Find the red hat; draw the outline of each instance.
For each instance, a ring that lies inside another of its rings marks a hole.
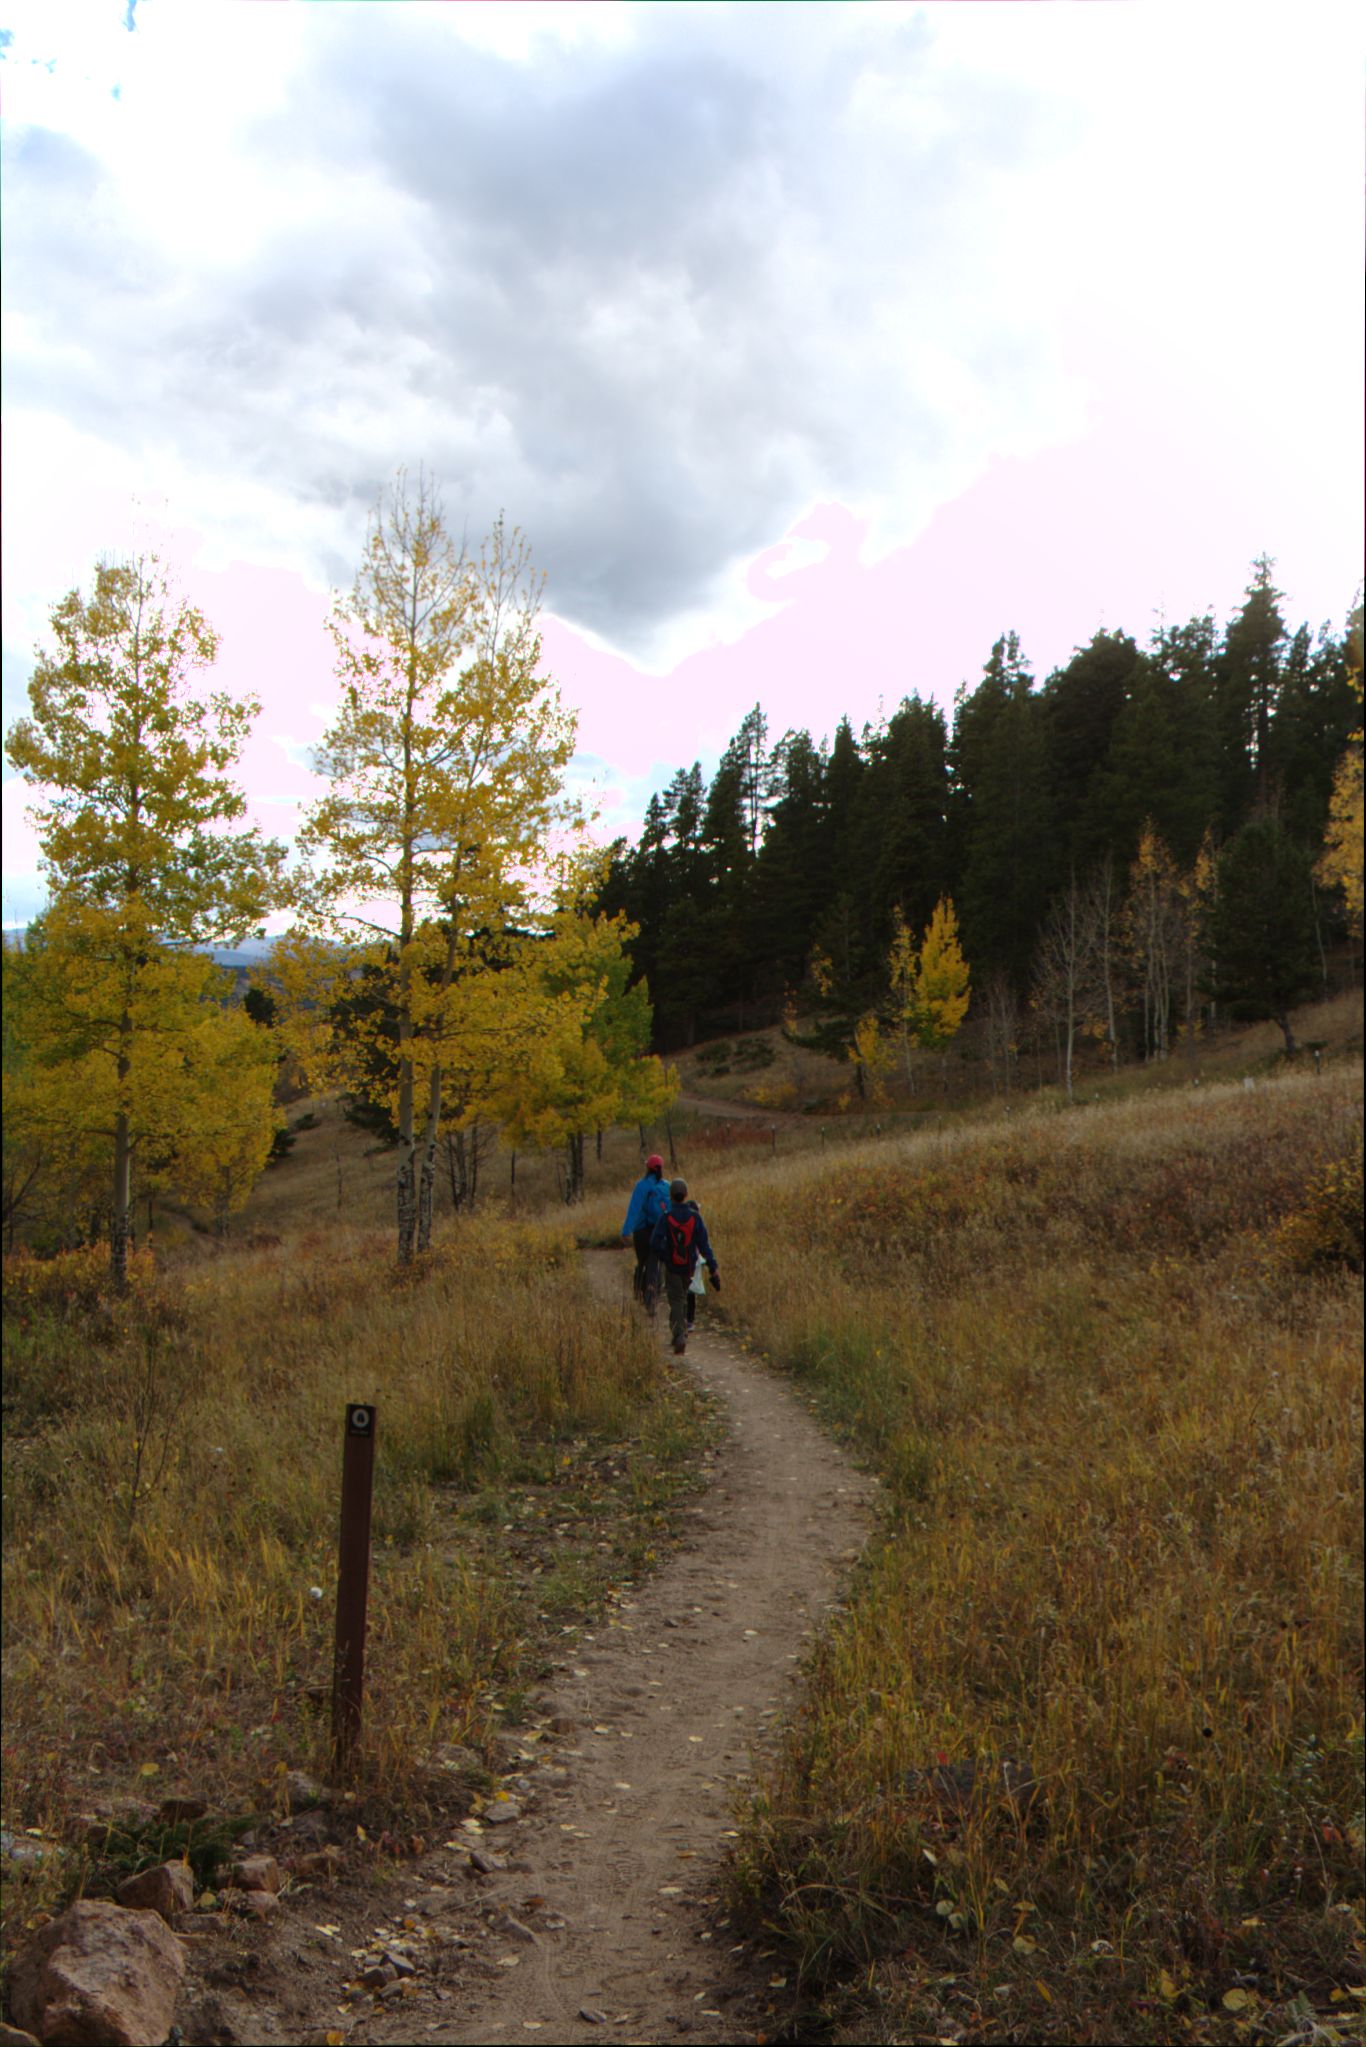
[[[659,1154],[651,1154],[645,1162],[646,1171],[657,1169],[662,1173],[664,1161]]]

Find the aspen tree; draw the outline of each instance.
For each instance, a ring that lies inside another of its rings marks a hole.
[[[17,769],[45,793],[34,809],[49,892],[43,1037],[33,1046],[35,1067],[103,1075],[112,1149],[111,1274],[118,1289],[126,1284],[133,1156],[143,1135],[160,1120],[159,1093],[171,1083],[201,1016],[209,964],[190,949],[242,937],[282,898],[282,848],[253,830],[229,830],[245,812],[245,798],[229,778],[259,704],[203,690],[195,675],[215,660],[218,637],[198,610],[176,597],[157,556],[98,566],[89,598],[72,589],[50,614],[56,651],[40,652],[30,687],[31,715],[11,728],[6,750]],[[72,1099],[71,1139],[86,1111]]]
[[[1366,797],[1363,781],[1363,731],[1360,726],[1351,736],[1335,772],[1323,852],[1317,867],[1317,878],[1327,886],[1341,887],[1349,921],[1358,934],[1363,926],[1363,864]],[[1360,704],[1363,696],[1362,642],[1362,610],[1358,605],[1350,622],[1348,652],[1348,678]]]
[[[447,531],[437,488],[423,475],[413,489],[402,470],[372,518],[360,571],[349,597],[337,600],[331,626],[343,703],[320,748],[318,765],[334,786],[307,819],[300,843],[318,862],[308,902],[310,928],[350,941],[353,958],[382,974],[387,999],[374,1010],[392,1080],[399,1145],[396,1190],[398,1257],[405,1263],[427,1242],[443,1103],[445,1006],[462,977],[485,970],[508,926],[526,913],[555,838],[581,824],[581,811],[562,792],[576,725],[538,669],[540,584],[523,537],[500,519],[477,556],[455,545]]]
[[[887,958],[890,1018],[897,1028],[901,1043],[905,1079],[908,1090],[912,1081],[911,1044],[916,1012],[916,983],[917,953],[913,937],[898,903],[893,909],[893,935]]]
[[[590,917],[573,908],[561,911],[548,935],[532,948],[531,967],[554,1011],[499,1083],[496,1112],[516,1145],[537,1150],[562,1145],[566,1151],[565,1198],[572,1203],[582,1195],[584,1180],[584,1139],[588,1131],[620,1123],[648,1123],[668,1109],[678,1090],[677,1072],[646,1051],[650,1030],[649,1001],[642,983],[628,986],[630,961],[624,949],[637,928],[619,915]]]

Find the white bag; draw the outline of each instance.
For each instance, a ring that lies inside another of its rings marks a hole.
[[[689,1290],[692,1294],[702,1296],[706,1294],[706,1283],[703,1264],[699,1261],[694,1271],[690,1284]]]

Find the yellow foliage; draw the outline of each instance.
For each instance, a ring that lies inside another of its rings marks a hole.
[[[925,931],[920,950],[915,983],[915,1032],[920,1045],[930,1049],[940,1049],[955,1036],[967,1014],[970,1000],[970,971],[961,949],[955,910],[951,899],[940,898]]]

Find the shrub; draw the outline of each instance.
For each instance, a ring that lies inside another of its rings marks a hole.
[[[1279,1260],[1291,1270],[1302,1273],[1339,1269],[1360,1274],[1363,1270],[1363,1150],[1359,1137],[1355,1149],[1324,1164],[1308,1181],[1301,1203],[1279,1226],[1272,1241]]]

